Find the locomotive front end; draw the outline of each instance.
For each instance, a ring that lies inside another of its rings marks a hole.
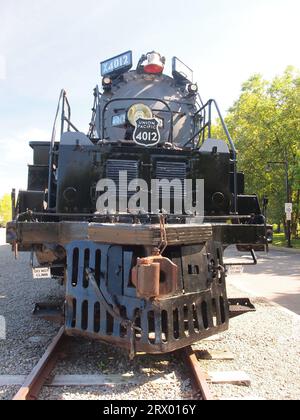
[[[131,70],[133,57],[130,51],[101,63],[102,91],[95,87],[93,113],[88,134],[80,133],[70,120],[69,103],[63,90],[60,99],[62,122],[59,142],[53,136],[50,143],[32,143],[35,163],[29,167],[28,190],[20,192],[14,208],[15,219],[7,226],[7,238],[15,250],[32,252],[33,272],[58,278],[65,288],[65,301],[61,312],[67,334],[99,339],[128,349],[132,357],[138,351],[150,353],[166,353],[186,346],[227,329],[230,317],[253,309],[248,302],[228,299],[226,292],[226,268],[223,257],[224,249],[233,243],[250,252],[255,263],[254,249],[263,249],[265,244],[265,225],[256,196],[245,195],[243,174],[237,171],[237,157],[233,142],[215,101],[202,102],[191,70],[174,56],[171,77],[164,74],[165,58],[153,51],[142,56],[135,70]],[[213,107],[217,111],[224,128],[225,141],[213,139],[211,133]]]

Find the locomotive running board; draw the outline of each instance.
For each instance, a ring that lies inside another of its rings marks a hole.
[[[51,243],[65,245],[73,241],[80,240],[88,240],[105,244],[156,246],[161,242],[161,229],[159,224],[139,224],[107,223],[69,222],[64,221],[56,223],[48,222],[10,222],[7,226],[7,242],[11,244],[18,243],[24,247],[36,244]],[[265,244],[265,233],[263,225],[252,225],[208,224],[165,224],[167,245],[186,245],[204,243],[213,238],[225,246],[233,244],[249,245],[260,244]]]

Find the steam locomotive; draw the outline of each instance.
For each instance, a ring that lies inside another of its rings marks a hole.
[[[244,174],[237,171],[237,151],[215,100],[203,103],[193,79],[193,71],[175,56],[172,61],[172,77],[164,74],[165,58],[155,51],[142,55],[134,71],[132,53],[128,51],[101,63],[102,86],[94,88],[94,101],[88,134],[81,133],[71,121],[71,109],[65,91],[61,90],[51,141],[29,143],[33,151],[33,164],[28,166],[28,190],[12,193],[13,219],[7,226],[7,240],[16,252],[30,252],[33,278],[57,278],[65,288],[65,303],[59,308],[36,305],[35,313],[48,319],[59,319],[64,325],[67,334],[101,340],[127,349],[132,357],[138,351],[153,353],[171,352],[227,329],[231,317],[255,309],[247,299],[228,299],[226,291],[226,269],[223,256],[225,248],[235,243],[239,250],[250,253],[255,264],[255,251],[264,249],[266,242],[266,228],[257,196],[244,194]],[[224,139],[212,139],[213,113],[218,117],[224,132]]]

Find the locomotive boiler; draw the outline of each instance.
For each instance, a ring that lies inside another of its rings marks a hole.
[[[241,250],[250,254],[256,264],[255,251],[264,249],[266,243],[264,222],[257,196],[244,194],[244,176],[237,168],[237,151],[215,100],[203,103],[191,69],[174,56],[172,63],[172,76],[164,74],[165,58],[154,51],[143,55],[133,71],[132,51],[128,51],[101,63],[102,87],[95,87],[91,121],[87,135],[80,132],[71,120],[71,110],[65,91],[61,91],[51,141],[47,142],[29,142],[33,152],[33,163],[28,168],[28,190],[19,192],[16,200],[13,192],[13,220],[7,226],[7,240],[16,252],[30,252],[33,278],[57,278],[64,287],[64,304],[55,311],[40,305],[36,307],[36,313],[49,319],[58,315],[68,334],[101,340],[127,349],[132,357],[138,351],[150,353],[165,353],[184,347],[228,328],[229,318],[254,309],[247,299],[228,299],[226,291],[226,267],[223,257],[225,248],[234,244]],[[212,138],[213,113],[218,116],[224,135],[222,139]]]

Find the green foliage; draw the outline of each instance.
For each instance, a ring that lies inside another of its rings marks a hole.
[[[287,246],[287,242],[284,233],[279,233],[281,234],[275,233],[274,233],[273,237],[273,241],[272,245],[280,247],[285,247]],[[300,249],[300,239],[296,239],[292,240],[292,245],[294,249]]]
[[[293,169],[293,175],[295,182],[295,188],[299,190],[300,190],[300,152],[298,149],[297,154],[296,161],[297,161]],[[300,143],[300,138],[299,141]],[[299,117],[300,119],[300,116]]]
[[[11,198],[9,194],[5,194],[0,200],[0,226],[3,227],[5,226],[7,222],[11,220],[12,216],[11,203]]]
[[[264,80],[262,76],[258,74],[252,76],[243,84],[240,97],[233,105],[226,118],[226,122],[238,148],[239,169],[245,172],[246,178],[246,188],[248,193],[258,193],[261,199],[265,194],[270,198],[269,217],[274,223],[284,219],[284,204],[286,200],[285,171],[284,165],[271,165],[269,171],[266,170],[269,161],[289,161],[289,178],[294,206],[294,225],[299,217],[300,162],[300,72],[292,67],[288,67],[282,75],[274,78],[271,82]],[[216,127],[217,133],[221,127]]]

